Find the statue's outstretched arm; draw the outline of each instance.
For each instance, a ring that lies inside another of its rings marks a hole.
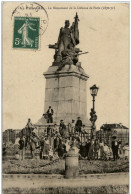
[[[29,24],[29,28],[33,31],[36,31],[36,29],[32,28]]]
[[[18,28],[18,33],[20,33],[24,27],[25,25],[24,23],[21,28],[20,26],[19,30]]]

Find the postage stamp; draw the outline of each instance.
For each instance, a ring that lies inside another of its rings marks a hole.
[[[49,19],[47,11],[43,6],[37,3],[33,2],[24,2],[20,4],[12,11],[11,20],[15,21],[14,20],[14,18],[17,17],[21,17],[32,18],[32,17],[36,18],[40,18],[39,25],[39,32],[40,36],[43,35],[46,30],[48,26]]]
[[[39,47],[39,32],[40,22],[40,18],[34,17],[14,17],[14,25],[13,42],[13,48],[21,48],[32,49],[36,49],[36,51]]]

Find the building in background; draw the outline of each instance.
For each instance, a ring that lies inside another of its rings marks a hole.
[[[18,129],[8,129],[4,131],[3,134],[3,143],[9,143],[9,142],[14,144],[16,139],[16,138],[20,136],[20,131],[22,130]]]
[[[111,145],[113,135],[114,136],[116,136],[119,142],[120,140],[123,146],[124,145],[127,143],[129,143],[129,128],[126,127],[120,123],[118,124],[114,123],[116,124],[103,124],[100,128],[100,130],[96,132],[96,136],[97,138],[106,142],[110,145]]]

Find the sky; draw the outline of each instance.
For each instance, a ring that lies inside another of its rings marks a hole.
[[[87,116],[89,119],[90,110],[92,106],[92,98],[90,94],[90,87],[95,84],[99,87],[99,89],[95,104],[96,112],[98,118],[96,124],[97,131],[103,123],[121,123],[129,128],[129,48],[129,8],[128,4],[122,3],[93,3],[95,4],[88,3],[74,4],[70,3],[66,4],[55,3],[44,3],[40,2],[47,12],[49,20],[47,28],[43,35],[40,36],[40,41],[39,50],[37,51],[22,49],[16,49],[12,48],[14,20],[11,17],[12,11],[21,3],[17,2],[5,2],[3,5],[3,47],[2,45],[3,55],[2,65],[3,71],[3,101],[2,99],[3,107],[3,123],[2,128],[3,130],[11,128],[14,129],[21,129],[26,125],[28,117],[32,119],[32,123],[36,123],[42,116],[44,109],[45,87],[46,81],[43,75],[52,64],[53,60],[54,50],[48,48],[48,45],[56,43],[59,33],[60,28],[64,26],[64,21],[69,19],[71,24],[74,20],[74,17],[77,11],[80,20],[79,23],[80,43],[77,47],[81,49],[84,52],[88,51],[88,54],[80,56],[79,59],[85,71],[89,76],[87,83]],[[61,7],[69,7],[66,9],[53,9],[54,6]],[[111,9],[105,9],[105,7],[109,7]]]

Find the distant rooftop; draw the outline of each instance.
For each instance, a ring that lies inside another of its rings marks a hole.
[[[102,129],[113,129],[111,128],[116,129],[120,129],[118,128],[125,129],[130,129],[126,127],[120,123],[118,124],[114,123],[116,124],[104,124],[99,128]]]

